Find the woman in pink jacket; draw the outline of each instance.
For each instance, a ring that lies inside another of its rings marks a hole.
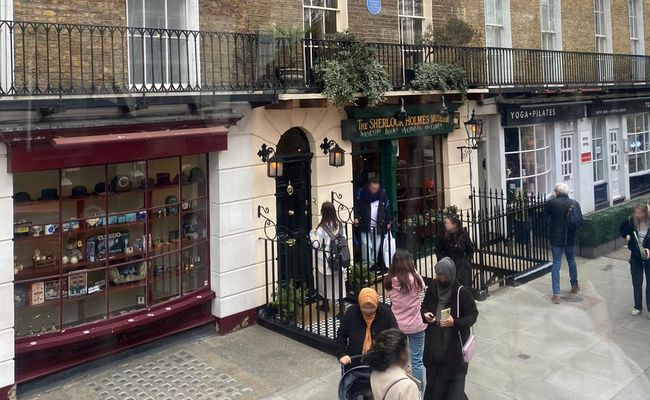
[[[400,330],[408,336],[411,357],[412,375],[421,382],[423,378],[423,354],[426,325],[423,321],[420,313],[421,305],[421,293],[424,289],[424,281],[417,272],[411,255],[407,250],[397,249],[384,282],[384,287],[388,293],[391,301],[393,313],[398,323]]]

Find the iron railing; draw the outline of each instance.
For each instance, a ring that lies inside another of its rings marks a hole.
[[[265,258],[266,305],[259,316],[263,323],[268,323],[278,329],[289,329],[294,336],[302,336],[309,343],[330,351],[339,325],[339,314],[350,304],[355,303],[358,292],[364,287],[372,287],[379,293],[381,302],[390,303],[390,298],[383,284],[391,259],[386,264],[381,243],[384,238],[383,227],[360,230],[353,223],[353,209],[344,204],[340,194],[333,192],[331,199],[343,224],[343,231],[353,244],[352,265],[346,270],[327,275],[321,274],[332,253],[321,243],[313,242],[304,237],[275,237],[275,224],[263,213],[258,215],[266,220],[263,242]],[[471,260],[471,285],[477,297],[483,297],[491,285],[501,285],[535,271],[546,271],[550,265],[548,247],[548,222],[544,211],[545,196],[509,195],[501,191],[479,190],[471,194],[472,209],[465,211],[445,209],[421,210],[399,219],[407,221],[394,228],[397,234],[397,247],[410,249],[418,271],[428,285],[435,276],[434,268],[436,261],[435,249],[437,236],[442,234],[442,219],[450,212],[456,212],[474,242],[474,250]],[[391,242],[387,241],[389,255],[393,251]]]
[[[289,38],[257,33],[234,33],[146,28],[9,21],[0,21],[0,96],[74,95],[193,92],[250,92],[268,89],[276,91],[289,89],[317,91],[321,88],[315,73],[328,56],[326,49],[335,42],[328,40]],[[369,43],[375,58],[386,68],[394,89],[407,88],[419,63],[455,63],[465,70],[470,87],[494,88],[561,87],[589,87],[642,84],[650,74],[650,57],[631,55],[500,48],[405,45],[393,43]]]

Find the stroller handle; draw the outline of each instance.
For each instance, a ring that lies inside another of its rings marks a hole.
[[[355,360],[359,360],[362,359],[363,355],[356,355],[354,356],[349,356],[352,362],[351,363],[347,365],[342,365],[341,363],[341,374],[343,375],[345,372],[345,368],[351,366],[351,365]]]

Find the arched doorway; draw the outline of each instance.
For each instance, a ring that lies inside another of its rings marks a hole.
[[[298,128],[291,128],[282,135],[276,147],[276,155],[284,161],[283,176],[276,179],[276,205],[278,236],[280,247],[278,252],[279,260],[279,273],[281,281],[293,281],[295,285],[305,284],[312,292],[313,286],[312,257],[308,237],[312,222],[311,201],[311,162],[313,155],[305,132]]]

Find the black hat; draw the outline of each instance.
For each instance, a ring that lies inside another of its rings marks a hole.
[[[18,192],[14,194],[13,198],[15,202],[27,202],[32,200],[30,194],[26,192]]]
[[[176,175],[174,178],[173,182],[176,186],[179,182],[180,179],[180,185],[187,185],[191,183],[190,177],[186,174],[184,172],[180,172],[182,173]]]
[[[132,188],[132,182],[130,176],[126,175],[117,175],[112,179],[111,183],[111,187],[112,191],[116,193],[123,192],[129,192]]]
[[[95,185],[94,192],[97,195],[103,195],[105,192],[106,194],[106,186],[105,182],[100,182]]]
[[[191,182],[197,183],[205,181],[204,180],[204,176],[203,171],[200,167],[195,167],[190,170],[190,178]]]
[[[79,186],[74,186],[71,190],[71,197],[73,198],[77,198],[84,197],[88,196],[88,192],[87,187],[82,185],[77,185]]]
[[[41,190],[41,196],[38,200],[58,200],[59,196],[58,195],[58,190],[54,188],[47,188]]]
[[[156,174],[156,185],[159,186],[167,186],[172,185],[172,182],[170,178],[170,174],[168,173],[160,173]]]

